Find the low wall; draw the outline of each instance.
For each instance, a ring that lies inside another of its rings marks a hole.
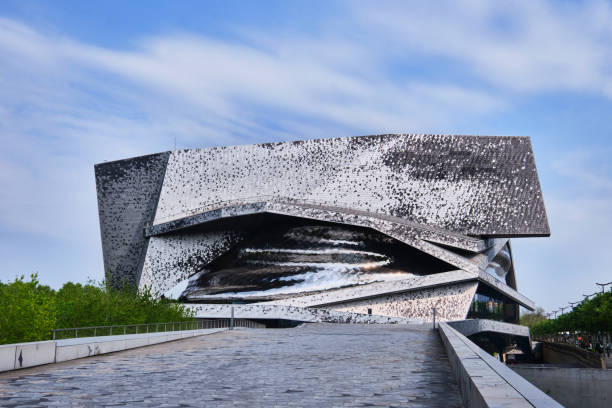
[[[534,367],[523,367],[516,365],[513,370],[567,407],[612,407],[612,370],[605,370],[589,368]]]
[[[602,368],[602,361],[600,355],[568,344],[561,344],[542,341],[542,358],[544,363],[553,364],[569,364],[585,368]]]
[[[563,407],[532,384],[477,346],[466,337],[446,323],[440,323],[439,332],[447,353],[449,362],[457,380],[465,408],[497,407],[499,406],[516,407]]]
[[[0,346],[0,371],[6,371],[20,368],[24,368],[51,363],[55,361],[55,357],[56,341],[42,341],[38,342],[24,343],[4,345]]]
[[[216,329],[207,329],[149,333],[126,335],[90,337],[60,340],[0,345],[0,372],[81,358],[124,350],[197,336],[204,335],[226,330],[226,327]]]

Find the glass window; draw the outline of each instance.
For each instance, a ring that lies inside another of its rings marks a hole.
[[[504,321],[503,301],[498,298],[477,293],[474,297],[468,313],[468,318],[478,318]]]

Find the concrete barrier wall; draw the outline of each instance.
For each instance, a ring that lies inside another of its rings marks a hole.
[[[595,407],[612,407],[612,370],[607,370],[588,368],[535,367],[528,367],[514,366],[513,370],[567,407],[582,407],[586,408]]]
[[[447,353],[450,364],[459,386],[465,408],[500,407],[562,407],[561,405],[516,373],[480,348],[456,330],[445,323],[440,323],[439,332]]]
[[[602,368],[602,361],[600,355],[569,344],[561,344],[542,341],[543,362],[550,364],[571,364],[578,367],[589,368]]]
[[[15,365],[15,358],[16,344],[10,344],[8,345],[0,345],[0,372],[14,369]]]
[[[16,346],[14,365],[15,368],[25,368],[54,362],[55,358],[55,341],[42,341],[44,342],[23,343]]]
[[[184,338],[214,333],[227,330],[225,327],[216,329],[191,330],[170,332],[148,333],[128,335],[92,337],[60,340],[3,345],[0,346],[0,372],[52,363],[65,361],[119,351],[177,340]]]

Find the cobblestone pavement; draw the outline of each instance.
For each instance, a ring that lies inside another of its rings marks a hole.
[[[429,329],[386,325],[310,324],[291,329],[249,329],[230,331],[96,357],[24,370],[0,375],[0,406],[12,407],[41,406],[108,406],[215,407],[219,406],[264,407],[408,406],[413,407],[461,407],[459,393],[438,334]]]

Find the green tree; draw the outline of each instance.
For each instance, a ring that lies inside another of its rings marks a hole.
[[[542,321],[547,319],[544,315],[544,309],[538,306],[534,312],[528,312],[521,315],[520,320],[520,324],[525,326],[532,327]]]
[[[193,315],[182,305],[169,300],[155,297],[149,289],[138,290],[134,285],[126,284],[119,290],[103,282],[90,281],[86,284],[67,282],[56,292],[47,286],[40,285],[36,275],[32,275],[30,281],[25,281],[23,276],[18,278],[14,282],[4,283],[0,282],[0,344],[51,339],[52,328],[79,328],[83,327],[172,322],[193,321]],[[70,332],[59,332],[59,338],[74,335]],[[93,335],[93,331],[85,330],[78,335]],[[107,333],[98,331],[97,334]]]
[[[103,282],[99,283],[93,282],[84,285],[67,282],[57,293],[58,309],[57,328],[115,325],[137,324],[191,320],[192,316],[183,305],[153,296],[148,289],[138,290],[134,285],[126,284],[119,290]]]
[[[12,282],[5,284],[0,284],[0,344],[44,340],[49,339],[56,322],[55,294],[52,289],[39,283],[37,274],[32,274],[29,281],[25,281],[23,276],[18,277]]]
[[[573,309],[571,312],[563,314],[555,319],[545,320],[535,323],[531,328],[531,333],[535,335],[553,335],[564,332],[579,333],[589,335],[595,335],[612,331],[612,292],[607,292],[599,294],[592,298],[584,301]]]

